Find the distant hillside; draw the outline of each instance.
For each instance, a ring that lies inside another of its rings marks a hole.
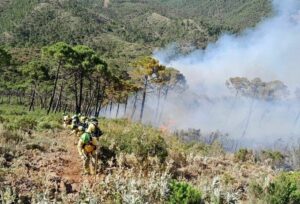
[[[99,0],[2,0],[0,4],[0,42],[19,47],[28,46],[38,47],[59,41],[63,41],[73,44],[87,44],[103,54],[107,58],[124,62],[139,55],[150,53],[154,47],[160,47],[172,42],[177,42],[183,45],[191,45],[201,48],[205,47],[209,41],[213,41],[223,32],[237,32],[247,27],[255,25],[262,18],[269,14],[271,10],[270,2],[266,0],[157,0],[150,1],[140,0],[113,0],[109,1]]]

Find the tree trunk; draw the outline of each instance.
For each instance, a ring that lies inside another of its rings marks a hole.
[[[120,103],[118,103],[117,108],[116,115],[116,119],[118,116]]]
[[[111,99],[110,106],[110,117],[111,115],[113,103]]]
[[[144,88],[143,91],[142,102],[140,114],[139,121],[141,122],[143,117],[144,111],[145,102],[146,98],[146,94],[148,83],[148,78],[149,77],[145,76]]]
[[[128,102],[128,96],[127,94],[126,98],[124,110],[124,117],[126,114]]]
[[[104,113],[106,116],[108,108],[108,103],[105,107]]]
[[[133,108],[131,116],[132,121],[136,110],[136,106],[138,93],[136,91],[134,101]]]
[[[158,95],[158,99],[156,108],[155,112],[154,123],[155,121],[158,122],[159,110],[160,104],[161,92],[161,88],[159,88]]]
[[[91,96],[86,108],[86,115],[89,113],[91,108],[90,108],[94,100],[91,99],[93,99],[93,95]]]
[[[47,111],[47,115],[50,113],[53,102],[54,99],[57,86],[58,78],[61,66],[61,62],[60,61],[57,68],[56,75],[54,85],[52,93],[50,100],[49,106]]]
[[[79,113],[81,112],[82,101],[83,97],[83,83],[84,79],[83,72],[82,70],[80,73],[80,80],[79,95],[79,101],[78,106],[76,112]]]
[[[58,98],[55,109],[54,110],[55,114],[57,112],[59,107],[61,103],[62,94],[63,90],[63,82],[60,87],[59,97]]]
[[[75,72],[74,77],[74,84],[75,90],[74,88],[75,102],[75,108],[76,114],[80,113],[78,111],[78,93],[77,80],[77,76]]]
[[[96,82],[96,90],[95,90],[97,94],[96,95],[96,100],[95,111],[94,116],[97,117],[98,117],[99,113],[99,107],[101,104],[99,106],[100,100],[100,84],[98,79]]]
[[[32,97],[29,108],[29,111],[33,110],[34,111],[35,96],[36,94],[36,85],[34,85],[32,92]]]
[[[157,124],[159,124],[162,118],[162,117],[164,110],[164,109],[166,102],[169,90],[169,88],[167,87],[164,99],[160,113],[157,121]]]
[[[68,106],[66,103],[63,111],[63,113],[66,113]]]

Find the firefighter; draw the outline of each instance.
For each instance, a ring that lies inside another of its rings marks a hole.
[[[72,122],[72,118],[68,115],[64,115],[63,118],[63,126],[64,128],[68,128],[71,124]]]
[[[84,173],[85,175],[90,174],[95,174],[97,169],[96,170],[97,158],[98,142],[97,138],[93,136],[93,133],[95,129],[95,126],[92,124],[90,124],[88,128],[81,136],[78,142],[77,146],[78,152],[83,161]]]
[[[96,117],[92,117],[90,118],[89,127],[90,125],[93,131],[92,132],[93,137],[96,137],[98,141],[99,139],[103,134],[103,133],[99,127],[98,125],[98,121]]]

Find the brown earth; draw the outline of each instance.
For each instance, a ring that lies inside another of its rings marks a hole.
[[[47,133],[43,134],[43,140],[26,146],[18,158],[14,158],[8,165],[10,170],[6,175],[3,182],[0,186],[15,186],[20,197],[26,197],[27,199],[31,199],[32,192],[38,192],[42,193],[49,192],[49,197],[54,196],[55,192],[65,192],[70,197],[75,200],[81,190],[83,184],[93,187],[97,183],[104,178],[104,175],[88,176],[82,174],[83,167],[82,166],[82,162],[78,154],[76,145],[75,144],[75,139],[77,140],[73,135],[69,135],[69,131],[64,131],[57,133]],[[33,138],[40,137],[34,134]]]

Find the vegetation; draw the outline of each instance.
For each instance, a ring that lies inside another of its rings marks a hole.
[[[243,162],[253,160],[253,152],[251,150],[245,149],[239,149],[236,153],[235,151],[234,157],[237,162]]]
[[[28,106],[28,111],[33,111],[37,107],[47,110],[47,115],[51,112],[72,112],[81,113],[98,116],[102,110],[111,112],[113,105],[117,105],[117,109],[116,118],[120,114],[119,109],[122,104],[125,108],[125,115],[128,102],[130,97],[134,96],[134,107],[130,115],[133,119],[137,113],[136,109],[138,105],[137,101],[140,96],[142,100],[139,117],[140,122],[143,118],[143,114],[145,107],[146,96],[149,92],[150,86],[152,94],[167,97],[169,91],[176,91],[185,87],[185,77],[177,70],[160,65],[158,61],[150,57],[141,57],[132,63],[128,70],[119,70],[108,67],[106,62],[102,60],[96,52],[87,46],[81,45],[72,46],[63,42],[59,42],[42,48],[39,59],[31,60],[26,63],[21,62],[4,49],[1,52],[1,57],[6,59],[1,66],[1,85],[0,94],[2,103],[15,103]],[[156,116],[160,107],[158,103]]]
[[[77,139],[67,131],[62,129],[62,113],[51,112],[48,116],[46,110],[36,107],[34,111],[29,111],[28,107],[2,104],[0,108],[1,117],[0,132],[0,173],[1,177],[0,198],[6,201],[39,202],[46,202],[57,201],[65,203],[79,201],[101,202],[105,201],[114,203],[134,201],[138,202],[167,203],[198,203],[203,201],[210,202],[233,203],[239,201],[249,201],[254,196],[257,202],[273,203],[277,199],[297,203],[298,181],[298,173],[292,174],[283,174],[278,176],[263,159],[235,161],[234,155],[220,150],[222,148],[221,144],[216,146],[216,142],[209,144],[198,142],[183,141],[174,136],[144,125],[124,119],[112,119],[99,118],[99,124],[105,134],[101,138],[99,173],[96,178],[85,182],[80,174],[81,170],[81,162],[73,144]],[[275,178],[268,181],[265,176]],[[235,154],[240,155],[243,150]]]
[[[157,47],[161,47],[176,41],[180,46],[182,51],[188,50],[192,47],[205,48],[208,42],[216,40],[219,35],[224,32],[238,32],[248,27],[253,26],[263,18],[271,13],[270,0],[255,0],[247,1],[233,0],[225,1],[191,0],[187,3],[182,0],[165,0],[145,1],[119,0],[111,1],[104,6],[104,0],[91,0],[87,1],[77,0],[58,1],[54,0],[5,0],[0,3],[0,43],[15,47],[32,47],[37,48],[62,41],[72,45],[77,44],[87,45],[102,55],[104,60],[110,65],[125,68],[132,59],[142,55],[149,55]]]
[[[198,129],[178,130],[174,135],[165,130],[161,130],[136,122],[145,120],[146,100],[153,97],[157,99],[152,116],[159,123],[164,107],[164,102],[171,93],[180,93],[187,88],[185,77],[176,69],[165,66],[150,56],[155,48],[175,43],[179,52],[186,53],[195,48],[205,48],[209,42],[214,41],[224,32],[237,33],[248,27],[252,26],[271,13],[270,0],[188,0],[158,0],[148,1],[116,0],[112,1],[92,0],[87,1],[79,0],[5,0],[0,2],[0,186],[0,203],[184,203],[273,203],[300,203],[300,177],[299,172],[290,173],[277,171],[285,168],[289,161],[288,155],[278,151],[264,150],[256,154],[252,150],[241,149],[234,153],[225,152],[223,144],[227,136],[218,131],[205,135]],[[78,139],[62,128],[62,115],[80,113],[86,115],[99,117],[102,113],[116,118],[126,116],[126,119],[115,119],[99,118],[100,129],[105,133],[100,139],[98,174],[94,176],[81,177],[82,162],[77,154],[74,144]],[[265,82],[257,78],[252,80],[237,77],[228,79],[227,86],[239,96],[260,100],[274,101],[284,99],[288,94],[286,85],[280,81]],[[114,116],[112,116],[112,108],[117,108]],[[299,154],[299,149],[294,149],[294,155]],[[248,119],[253,109],[251,103]],[[247,132],[248,124],[243,134]]]
[[[168,203],[173,204],[179,203],[188,204],[197,204],[201,203],[201,194],[199,191],[188,184],[184,182],[181,182],[173,181],[169,184],[170,186],[169,200]]]
[[[266,203],[279,204],[284,203],[288,203],[295,204],[300,202],[300,196],[299,192],[300,188],[299,178],[299,172],[296,172],[292,173],[282,173],[277,176],[277,177],[264,188],[260,185],[257,183],[252,184],[251,186],[251,190],[254,194],[256,197],[261,199]]]

